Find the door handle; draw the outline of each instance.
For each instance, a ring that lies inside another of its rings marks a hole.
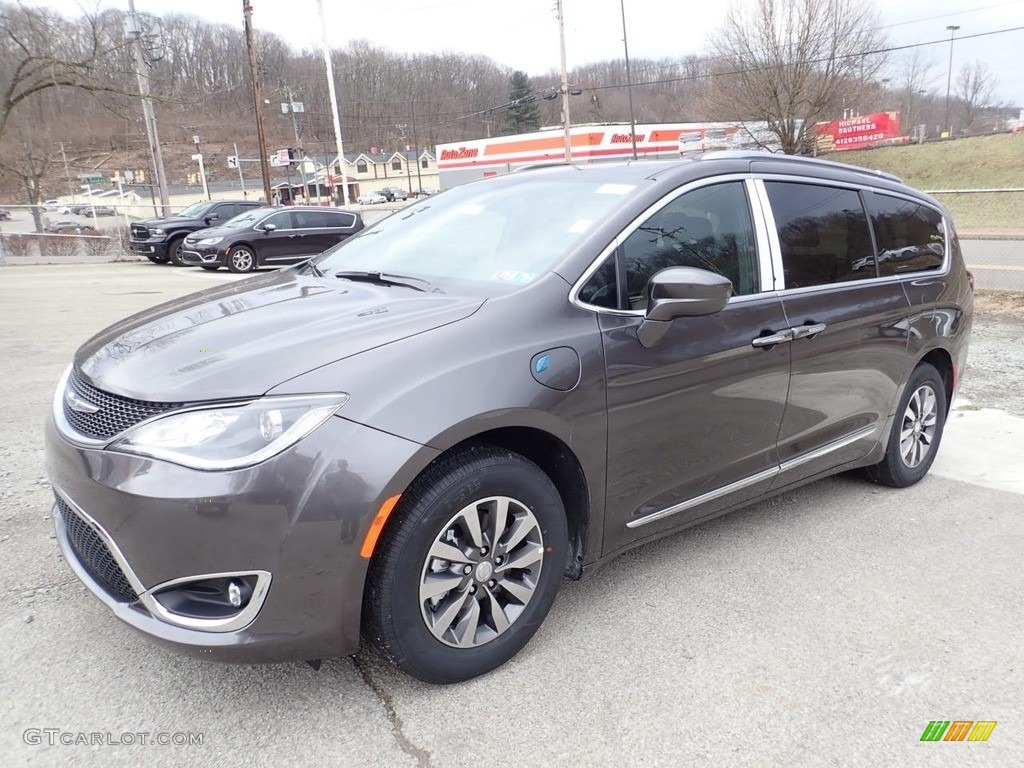
[[[792,341],[794,337],[793,329],[786,329],[777,333],[767,332],[770,335],[764,335],[754,338],[751,343],[754,347],[762,348],[771,347],[781,343],[786,343]]]
[[[822,323],[817,323],[815,324],[797,326],[790,329],[793,333],[793,339],[812,338],[827,328],[826,324]]]

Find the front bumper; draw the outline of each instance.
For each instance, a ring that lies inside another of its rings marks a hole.
[[[354,653],[358,649],[362,595],[368,561],[360,557],[360,548],[374,516],[384,500],[403,490],[417,470],[436,455],[435,451],[335,416],[290,449],[254,467],[226,472],[204,472],[153,459],[75,445],[62,438],[51,419],[46,430],[46,464],[58,500],[53,512],[59,546],[75,573],[118,618],[173,649],[199,658],[246,663],[325,658]],[[161,611],[154,594],[171,583],[224,574],[266,574],[246,605],[251,613],[215,627]],[[79,530],[69,536],[69,522]]]
[[[142,241],[133,239],[129,241],[129,249],[133,252],[148,256],[163,257],[167,255],[167,242],[164,240],[148,240]]]
[[[227,262],[227,256],[225,251],[213,247],[199,246],[186,242],[181,254],[181,260],[184,264],[194,266],[226,266]]]

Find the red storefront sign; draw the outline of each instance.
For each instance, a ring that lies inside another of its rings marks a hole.
[[[882,112],[816,124],[818,151],[860,149],[867,148],[884,141],[901,137],[899,112]]]

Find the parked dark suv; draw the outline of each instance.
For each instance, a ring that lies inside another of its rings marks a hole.
[[[243,213],[219,227],[201,230],[185,238],[181,259],[184,264],[201,266],[205,269],[214,270],[226,265],[231,272],[250,272],[261,266],[280,266],[308,260],[363,229],[364,225],[360,214],[336,209],[312,206],[290,206],[286,207],[264,207]]]
[[[58,386],[45,440],[58,544],[80,580],[122,620],[166,645],[200,657],[235,661],[312,660],[356,652],[361,634],[406,672],[431,683],[463,680],[496,668],[525,645],[547,614],[563,576],[574,578],[630,548],[834,473],[861,468],[875,482],[902,488],[923,479],[934,459],[966,359],[974,294],[952,223],[940,204],[888,175],[822,161],[720,151],[677,161],[539,168],[466,184],[410,205],[309,262],[206,291],[129,317],[83,344]]]
[[[222,201],[200,202],[189,206],[174,216],[141,220],[130,224],[130,250],[145,256],[151,261],[160,264],[169,262],[181,266],[181,252],[185,237],[192,232],[226,221],[247,210],[262,207],[263,202],[242,200],[226,200]]]

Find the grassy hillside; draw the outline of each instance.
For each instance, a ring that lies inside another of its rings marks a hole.
[[[891,146],[868,150],[837,152],[826,155],[827,159],[890,172],[900,176],[907,184],[926,191],[966,189],[1024,188],[1024,133],[1002,134],[919,145]],[[950,209],[959,230],[981,229],[1000,231],[1024,230],[1024,193],[1000,193],[996,194],[945,194],[935,195]]]

